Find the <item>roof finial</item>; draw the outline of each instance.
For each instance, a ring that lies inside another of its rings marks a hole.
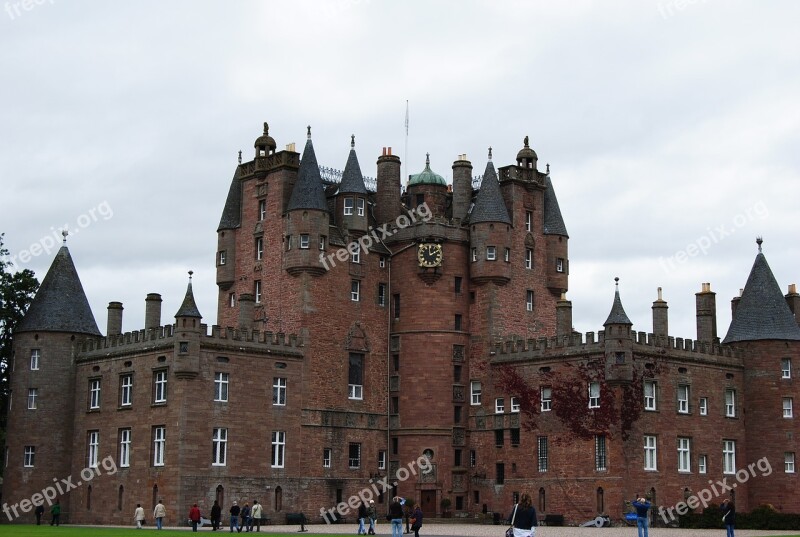
[[[426,153],[426,168],[429,168],[430,164],[430,152]]]
[[[238,164],[241,164],[242,162],[242,150],[239,150],[238,153]]]
[[[268,135],[268,131],[269,127],[267,122],[265,122],[263,123],[264,131],[264,135]]]
[[[354,139],[355,139],[354,133],[352,136],[351,134],[351,149],[354,148],[355,143]]]
[[[524,146],[525,148],[529,148],[529,137],[527,134],[524,138]]]
[[[489,146],[488,151],[488,160],[492,161],[492,148],[493,147]]]
[[[307,127],[307,137],[310,141],[311,137],[311,129],[310,125],[308,126]]]
[[[69,235],[68,229],[65,227],[61,232],[63,239],[63,244],[66,244],[68,233]]]
[[[546,165],[546,172],[549,176],[550,170],[550,165],[548,162]]]
[[[188,271],[189,277],[190,282],[191,282],[193,274],[193,271],[191,270]]]
[[[618,288],[619,277],[615,277],[614,279],[615,283],[615,286]]]
[[[758,246],[758,250],[760,254],[762,252],[762,248],[763,238],[760,236],[758,236],[756,240]]]

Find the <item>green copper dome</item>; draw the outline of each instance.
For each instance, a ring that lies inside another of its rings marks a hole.
[[[408,186],[426,184],[447,186],[445,179],[440,175],[432,171],[430,167],[430,163],[429,152],[426,156],[426,165],[424,170],[420,173],[411,175],[409,181]]]

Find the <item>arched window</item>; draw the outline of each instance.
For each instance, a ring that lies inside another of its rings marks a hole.
[[[118,510],[122,512],[123,506],[123,501],[124,489],[123,485],[120,485],[118,491]]]
[[[224,500],[224,488],[220,483],[216,488],[216,500],[221,508],[223,506],[225,505]]]
[[[92,489],[92,485],[89,485],[87,489],[86,504],[87,510],[91,510]]]
[[[152,508],[155,509],[156,503],[157,505],[158,495],[158,485],[154,483],[153,487],[152,496]]]
[[[282,488],[279,486],[275,488],[275,511],[281,511],[282,509]]]
[[[596,496],[597,512],[602,515],[605,511],[604,506],[604,491],[602,487],[598,487],[596,492]]]
[[[539,500],[538,502],[539,506],[539,510],[542,514],[546,512],[546,495],[545,490],[543,487],[539,489]]]

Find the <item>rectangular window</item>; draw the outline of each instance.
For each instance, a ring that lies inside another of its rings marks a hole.
[[[351,215],[353,214],[354,204],[354,200],[355,199],[347,197],[349,198],[344,198],[344,203],[343,214],[346,215]]]
[[[648,470],[653,471],[657,470],[657,456],[656,437],[651,435],[646,435],[643,437],[644,443],[644,470]]]
[[[504,413],[505,409],[504,400],[503,398],[496,398],[495,403],[495,413],[501,414]]]
[[[460,314],[455,314],[454,319],[454,330],[457,331],[461,331],[462,329],[462,315]]]
[[[256,260],[262,260],[264,251],[263,239],[262,237],[258,237],[255,242]]]
[[[678,413],[682,413],[686,414],[689,413],[689,385],[679,385],[677,389]]]
[[[352,280],[351,283],[351,301],[359,301],[360,297],[360,282],[357,280]]]
[[[32,349],[30,359],[30,370],[39,370],[40,355],[41,357],[40,349]]]
[[[273,377],[273,395],[272,402],[274,406],[286,406],[287,386],[287,379],[280,377]]]
[[[222,266],[226,264],[226,250],[222,250],[218,252],[218,265]]]
[[[24,452],[23,467],[34,467],[35,461],[35,446],[24,446]]]
[[[705,455],[700,455],[698,459],[698,473],[701,474],[706,474],[707,472],[707,456]]]
[[[100,379],[89,379],[89,409],[95,410],[100,408],[100,395],[101,383]]]
[[[471,252],[471,256],[472,262],[476,262],[477,260],[477,248],[472,248]]]
[[[454,277],[454,291],[456,295],[460,295],[462,292],[462,281],[463,281],[462,277],[458,276]]]
[[[360,216],[364,216],[365,214],[365,200],[362,198],[357,198],[357,215]]]
[[[133,376],[132,374],[125,374],[120,376],[120,407],[132,406],[132,398]]]
[[[657,408],[656,390],[657,386],[655,381],[644,381],[644,409],[650,411],[655,411]]]
[[[322,234],[319,238],[319,243],[318,241],[319,246],[319,250],[324,251],[326,246],[326,236],[322,236]]]
[[[525,260],[525,268],[529,270],[533,268],[533,249],[529,248],[526,249]]]
[[[331,448],[324,448],[323,451],[323,468],[330,468],[331,466],[331,458],[332,452]]]
[[[228,298],[229,307],[233,308],[236,304],[235,297],[235,293],[229,293]]]
[[[454,423],[459,424],[457,423],[461,423],[462,417],[462,407],[460,406],[454,406]]]
[[[471,381],[471,405],[481,405],[481,385],[480,381]]]
[[[549,387],[541,387],[541,411],[544,412],[552,410],[552,389]]]
[[[38,388],[29,388],[28,393],[28,409],[31,410],[37,409]]]
[[[497,260],[496,259],[496,247],[494,246],[487,246],[486,249],[486,260],[491,261]]]
[[[387,455],[386,451],[381,449],[378,453],[378,469],[381,470],[386,470]]]
[[[510,262],[510,248],[505,248],[504,253],[504,261],[506,262]]]
[[[565,272],[565,260],[562,258],[557,258],[556,261],[556,272],[561,273]]]
[[[785,473],[795,473],[795,452],[784,452],[784,467]]]
[[[703,397],[699,399],[699,411],[700,415],[704,416],[707,415],[708,411],[708,399],[705,397]]]
[[[261,280],[255,280],[254,283],[254,300],[256,304],[257,304],[261,303],[262,295]]]
[[[165,462],[165,454],[166,428],[163,426],[153,427],[153,466],[164,466]]]
[[[99,454],[99,431],[89,431],[87,445],[88,445],[87,460],[87,468],[95,468],[98,466]]]
[[[600,407],[600,386],[599,382],[591,382],[589,385],[589,402],[588,407],[591,409]]]
[[[212,447],[212,466],[226,466],[227,444],[227,434],[228,430],[225,428],[213,428]]]
[[[520,429],[516,427],[512,427],[514,428],[510,428],[510,441],[511,445],[515,447],[520,445]],[[512,470],[513,472],[513,467]]]
[[[510,399],[510,412],[513,413],[518,413],[520,412],[520,408],[519,399],[518,397],[512,396]]]
[[[496,484],[501,485],[499,484],[504,484],[504,463],[496,463]]]
[[[393,298],[394,319],[399,319],[400,317],[400,305],[401,303],[400,298],[400,294],[395,294],[394,293]]]
[[[384,256],[379,256],[379,268],[385,268],[386,264],[386,257]]]
[[[498,447],[502,447],[504,444],[504,430],[502,429],[497,429],[493,432],[495,433],[495,446]]]
[[[272,438],[271,467],[276,468],[283,468],[284,464],[286,437],[286,433],[282,431],[272,431]]]
[[[265,220],[266,216],[266,200],[258,200],[258,206],[259,220],[261,221]]]
[[[453,382],[456,383],[461,383],[462,374],[463,370],[463,366],[457,364],[453,366]]]
[[[791,358],[783,358],[781,361],[781,379],[791,379]]]
[[[534,294],[533,290],[527,290],[526,293],[526,311],[531,312],[533,311],[534,307]]]
[[[167,371],[164,370],[154,372],[154,393],[153,402],[158,404],[167,402]]]
[[[119,430],[119,462],[121,467],[130,467],[131,439],[132,432],[130,428],[124,428]]]
[[[229,394],[229,373],[221,372],[215,372],[215,379],[214,402],[227,402]]]
[[[736,470],[735,457],[735,441],[731,440],[723,440],[723,474],[735,474]]]
[[[470,450],[470,467],[476,467],[477,461],[477,457],[476,450],[472,449],[474,450]]]
[[[725,389],[725,417],[736,417],[736,410],[735,391],[732,389]]]
[[[361,458],[361,443],[350,443],[348,450],[348,465],[350,469],[355,469],[360,468]]]
[[[528,233],[532,231],[532,221],[533,215],[532,211],[526,211],[525,214],[525,229]]]
[[[595,465],[596,471],[605,471],[607,468],[606,441],[606,435],[595,435]]]
[[[691,463],[690,438],[683,438],[679,437],[677,442],[678,458],[678,472],[691,472]]]
[[[538,471],[541,472],[548,472],[548,444],[546,436],[539,436],[537,439],[537,449]]]
[[[460,449],[454,449],[454,453],[453,466],[458,467],[462,466],[462,450]]]
[[[309,234],[300,234],[300,239],[299,248],[302,249],[309,249],[310,245],[310,238]]]
[[[379,283],[378,285],[377,302],[380,307],[385,307],[386,289],[386,283]]]
[[[785,397],[787,398],[783,398],[783,418],[793,418],[793,398],[789,397]]]
[[[287,235],[285,236],[286,242],[285,240],[286,246],[286,251],[290,251],[292,247],[292,237],[291,235]]]
[[[351,399],[359,400],[363,399],[363,365],[364,355],[359,353],[350,353],[349,356],[348,383],[348,398]]]

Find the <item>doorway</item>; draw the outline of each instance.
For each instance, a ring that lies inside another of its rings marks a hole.
[[[436,490],[421,490],[420,505],[424,516],[433,516],[437,513],[436,506]]]

